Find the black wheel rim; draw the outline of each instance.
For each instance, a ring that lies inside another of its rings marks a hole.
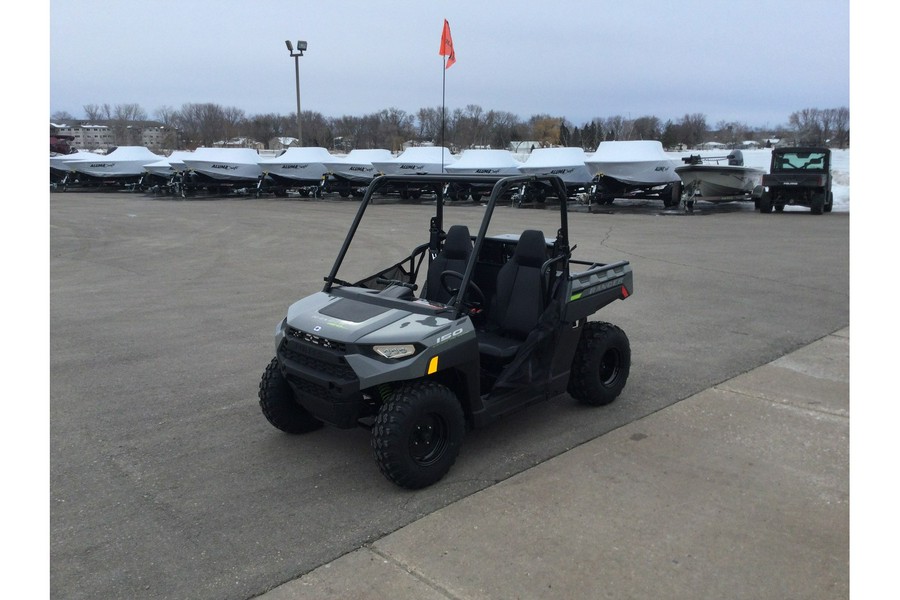
[[[420,417],[414,424],[409,440],[409,452],[412,459],[418,464],[424,466],[431,465],[439,459],[446,448],[448,436],[448,426],[441,416],[432,412]]]
[[[618,350],[614,348],[609,348],[603,355],[601,359],[599,369],[600,381],[603,386],[610,386],[615,382],[619,375],[621,364],[621,358]]]

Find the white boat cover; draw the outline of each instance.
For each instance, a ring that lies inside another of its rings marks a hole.
[[[353,149],[345,157],[334,156],[324,165],[328,172],[347,178],[361,180],[373,178],[376,172],[373,161],[385,162],[394,158],[391,152],[386,149]]]
[[[327,149],[320,147],[293,147],[276,157],[271,157],[258,159],[258,163],[262,171],[274,176],[286,179],[302,181],[320,180],[327,171],[325,164],[335,158]]]
[[[525,174],[552,175],[559,175],[566,184],[577,184],[591,182],[592,176],[585,164],[587,156],[582,148],[566,147],[559,148],[541,148],[533,150],[526,161],[519,166],[519,171]]]
[[[511,152],[501,149],[470,149],[464,151],[456,162],[445,167],[449,173],[473,174],[519,174],[519,168],[523,163],[515,158]]]
[[[96,177],[129,177],[144,174],[144,165],[164,159],[164,157],[153,153],[147,148],[143,146],[121,146],[106,155],[95,155],[91,160],[77,159],[63,161],[70,170]]]
[[[428,146],[410,147],[398,156],[389,160],[379,161],[373,160],[372,163],[379,172],[389,175],[436,174],[441,174],[441,164],[445,167],[456,162],[457,158],[445,147]]]
[[[628,184],[643,185],[660,185],[680,180],[674,169],[680,163],[665,152],[661,142],[653,140],[638,140],[634,141],[605,141],[600,143],[596,151],[585,161],[592,175],[604,175]]]
[[[188,169],[215,179],[226,180],[249,180],[258,179],[263,172],[258,163],[260,158],[255,150],[247,148],[215,148],[201,147],[182,159]]]
[[[192,153],[188,151],[173,151],[168,157],[162,160],[143,165],[147,171],[158,176],[167,177],[177,172],[180,172],[186,169],[186,166],[182,159],[186,155],[188,156]]]
[[[82,150],[78,150],[77,152],[70,154],[58,154],[50,156],[50,168],[59,171],[64,171],[73,170],[64,163],[69,161],[92,160],[102,156],[92,152]]]

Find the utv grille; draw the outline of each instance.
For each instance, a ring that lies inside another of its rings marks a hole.
[[[319,336],[288,327],[287,331],[287,335],[291,338],[329,350],[334,350],[342,353],[346,352],[345,344],[338,342]]]
[[[320,358],[298,350],[290,344],[286,343],[279,349],[279,354],[282,361],[289,361],[297,364],[328,378],[345,382],[356,379],[356,374],[348,365],[324,360]]]

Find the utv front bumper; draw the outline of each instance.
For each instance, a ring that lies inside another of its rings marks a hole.
[[[342,345],[304,334],[287,326],[277,349],[277,358],[283,374],[293,390],[299,403],[316,418],[340,428],[355,427],[365,403],[361,393],[359,378],[346,361],[346,349]]]

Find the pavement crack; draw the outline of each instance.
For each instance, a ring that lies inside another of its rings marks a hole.
[[[435,581],[427,577],[411,566],[395,558],[391,555],[380,550],[370,543],[364,547],[374,554],[380,557],[387,562],[401,569],[416,579],[447,598],[451,600],[463,600],[463,597],[457,595]]]

